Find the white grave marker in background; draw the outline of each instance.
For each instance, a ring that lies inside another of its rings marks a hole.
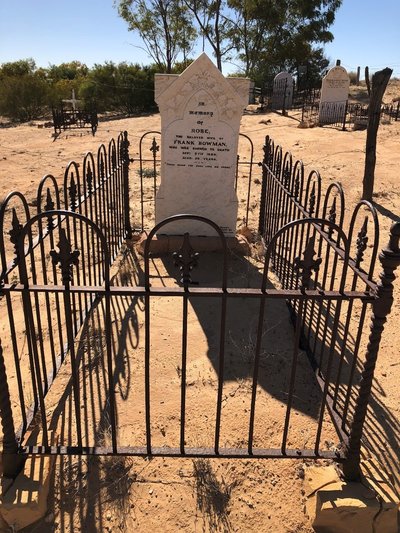
[[[349,93],[350,79],[345,68],[339,65],[337,65],[329,70],[327,74],[322,81],[321,94],[319,110],[319,122],[323,124],[339,122],[343,120]]]
[[[197,214],[209,218],[221,227],[226,236],[235,236],[238,207],[237,195],[234,188],[240,123],[242,113],[248,102],[250,80],[242,78],[225,78],[204,52],[200,57],[189,66],[181,75],[155,74],[155,99],[161,112],[161,183],[156,196],[156,224],[168,216],[185,213]],[[162,227],[161,234],[179,235],[187,231],[192,235],[217,235],[210,226],[194,221],[182,221]]]
[[[73,111],[76,111],[76,104],[80,103],[80,100],[76,99],[75,96],[75,92],[73,88],[72,90],[72,95],[71,99],[63,99],[62,102],[69,103],[71,103]]]

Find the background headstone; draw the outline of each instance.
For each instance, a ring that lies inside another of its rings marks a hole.
[[[219,225],[227,236],[234,236],[236,229],[238,202],[234,187],[240,122],[243,110],[247,106],[249,95],[249,80],[242,78],[225,78],[204,53],[179,76],[175,75],[155,74],[155,99],[161,112],[161,183],[156,196],[156,224],[168,216],[185,213],[197,214],[209,218]],[[192,235],[215,235],[214,230],[207,225],[193,221],[181,221],[166,226],[160,230],[160,234],[178,235],[187,231]]]
[[[276,75],[273,82],[272,105],[272,109],[287,109],[291,107],[293,98],[293,79],[291,74],[287,72],[281,72]]]
[[[335,66],[328,71],[327,75],[323,78],[322,82],[320,103],[319,112],[319,122],[322,124],[339,122],[344,119],[345,110],[349,92],[350,80],[349,76],[345,68],[341,66]]]

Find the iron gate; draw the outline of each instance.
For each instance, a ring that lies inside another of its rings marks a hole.
[[[68,167],[64,192],[67,209],[62,210],[57,192],[55,204],[48,188],[46,206],[31,218],[21,194],[16,193],[27,213],[24,226],[19,221],[16,209],[12,213],[11,243],[15,246],[14,262],[7,266],[5,246],[2,240],[2,289],[9,315],[10,337],[0,350],[1,408],[5,475],[14,476],[26,454],[123,454],[145,456],[285,458],[328,458],[342,463],[346,477],[354,480],[359,474],[361,437],[383,325],[392,305],[394,271],[400,262],[400,224],[393,225],[389,244],[380,254],[383,270],[379,285],[372,280],[378,248],[378,230],[375,209],[365,201],[356,207],[347,235],[343,230],[344,198],[340,185],[331,184],[322,202],[320,175],[312,171],[306,180],[303,166],[266,139],[259,229],[266,242],[265,259],[261,274],[253,264],[254,283],[229,281],[232,260],[222,230],[211,221],[195,215],[177,215],[158,224],[147,236],[143,267],[122,240],[130,233],[126,187],[128,152],[127,136],[120,136],[117,147],[111,142],[108,158],[104,146],[99,151],[96,174],[94,160],[89,155],[84,166],[85,185],[79,186],[78,167]],[[162,264],[151,255],[151,241],[158,229],[165,224],[194,218],[213,227],[221,242],[219,278],[192,280],[192,271],[199,260],[186,233],[173,258],[180,272],[178,286],[173,281],[171,261]],[[154,321],[154,305],[164,305],[170,299],[180,299],[182,312],[172,349],[179,355],[174,388],[156,396],[162,416],[174,416],[175,438],[167,436],[165,428],[154,433],[154,379],[162,378],[162,362],[168,358],[151,339],[159,321]],[[202,328],[195,335],[205,334],[215,399],[212,407],[204,412],[202,431],[208,442],[200,446],[189,442],[190,392],[195,399],[194,409],[201,409],[201,385],[195,393],[188,374],[194,370],[188,363],[194,312]],[[294,323],[294,333],[279,356],[280,366],[274,363],[273,336],[268,321],[285,302]],[[232,376],[245,384],[241,410],[233,409],[242,430],[223,436],[227,396],[232,398]],[[272,398],[283,411],[274,423],[274,445],[269,431],[271,420],[262,420],[263,406]],[[243,334],[229,322],[248,309],[246,327],[253,336],[249,346],[237,345]],[[295,442],[291,433],[295,417],[307,428],[307,447]],[[326,446],[322,437],[334,424],[340,444]],[[169,415],[162,406],[169,394],[179,395]],[[369,339],[365,338],[363,326],[370,307],[373,313]],[[277,390],[275,381],[279,375],[286,375],[283,390]],[[51,385],[56,375],[63,385],[61,394]],[[239,372],[232,375],[233,358],[240,356]],[[122,413],[128,410],[133,424],[123,425]],[[9,375],[15,372],[17,387],[11,391]],[[18,328],[23,331],[26,344],[21,350]],[[1,224],[3,229],[7,203],[2,205]],[[307,398],[298,398],[297,388],[302,386]],[[127,407],[128,395],[133,395],[134,409]],[[18,316],[16,303],[21,299],[23,315]],[[16,265],[19,269],[18,280],[10,277]],[[58,433],[59,443],[52,441],[52,430]],[[359,325],[351,319],[358,315]]]

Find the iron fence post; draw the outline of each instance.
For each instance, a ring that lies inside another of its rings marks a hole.
[[[265,213],[266,193],[266,189],[267,179],[265,166],[268,161],[268,156],[270,145],[269,140],[269,136],[266,136],[265,143],[263,149],[264,154],[263,161],[258,164],[262,166],[262,183],[260,199],[259,218],[258,231],[260,235],[264,237],[265,229]]]
[[[363,427],[367,413],[368,403],[371,392],[374,374],[382,332],[393,303],[393,282],[395,278],[394,272],[400,264],[400,250],[399,246],[400,236],[400,221],[391,226],[389,243],[382,251],[379,256],[383,269],[380,275],[380,280],[377,286],[376,299],[373,304],[369,340],[362,372],[358,396],[356,402],[348,443],[346,457],[342,467],[345,479],[350,481],[360,479],[360,456]]]
[[[125,227],[126,235],[128,239],[132,238],[132,229],[130,221],[129,183],[129,167],[130,163],[129,152],[129,144],[128,135],[127,131],[123,131],[123,140],[121,146],[121,151],[123,167],[123,176],[124,198]]]
[[[3,437],[3,448],[2,452],[3,474],[5,478],[15,478],[22,469],[25,459],[22,455],[18,455],[19,444],[16,436],[7,378],[2,346],[0,341],[0,413]]]
[[[346,121],[348,110],[348,101],[346,101],[344,112],[344,116],[343,121],[342,131],[346,131]]]

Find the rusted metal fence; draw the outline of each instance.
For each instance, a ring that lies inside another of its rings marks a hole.
[[[259,229],[268,246],[267,259],[272,264],[283,291],[287,291],[287,301],[295,327],[296,338],[307,354],[323,394],[321,406],[328,408],[341,440],[345,473],[348,478],[357,478],[362,432],[383,325],[392,306],[394,271],[400,263],[400,223],[392,225],[389,244],[379,255],[383,270],[378,284],[374,279],[375,262],[378,252],[379,232],[377,214],[373,205],[366,201],[360,201],[350,218],[348,232],[344,233],[345,197],[340,183],[331,183],[323,197],[319,172],[311,171],[306,177],[302,161],[293,161],[290,153],[283,154],[282,148],[266,137]],[[303,300],[291,298],[291,291],[299,286],[299,271],[302,277],[300,288],[304,295]],[[295,346],[292,362],[292,384],[295,379],[298,350]],[[364,327],[366,318],[371,312],[373,317],[367,339]],[[318,450],[320,435],[319,428],[315,444]],[[319,425],[323,419],[323,408],[320,409]]]
[[[66,168],[63,205],[53,176],[44,178],[39,189],[36,216],[30,216],[26,200],[18,192],[10,195],[0,210],[0,228],[4,234],[6,213],[12,217],[10,264],[6,262],[5,244],[2,240],[2,292],[9,315],[9,335],[0,349],[0,408],[3,427],[4,472],[9,476],[15,475],[21,459],[30,454],[117,454],[144,456],[283,458],[328,458],[341,463],[349,480],[358,477],[362,429],[382,330],[392,302],[394,271],[400,262],[400,224],[393,226],[389,246],[379,255],[384,269],[379,285],[374,280],[374,265],[378,250],[378,225],[374,207],[364,201],[355,208],[348,233],[344,232],[344,196],[340,184],[331,184],[323,196],[320,175],[314,171],[305,177],[302,162],[295,162],[267,137],[262,165],[262,192],[260,204],[259,231],[266,244],[264,267],[251,286],[229,281],[230,256],[224,234],[215,223],[198,215],[177,215],[159,223],[146,237],[143,268],[127,268],[124,239],[130,236],[128,193],[129,142],[125,133],[107,149],[101,146],[96,160],[86,155],[81,179],[75,163]],[[197,220],[214,228],[221,245],[218,279],[211,284],[199,275],[194,283],[191,272],[200,260],[186,233],[174,255],[179,281],[167,286],[151,253],[151,243],[159,228],[176,221]],[[171,356],[177,357],[178,380],[164,391],[164,398],[177,393],[177,406],[169,415],[177,422],[176,439],[158,430],[156,412],[161,402],[153,396],[163,369],[153,366],[164,361],[152,339],[159,320],[153,308],[172,299],[181,302],[181,322]],[[224,400],[232,379],[232,356],[243,357],[243,348],[236,345],[243,335],[231,324],[237,314],[243,317],[246,307],[250,318],[246,328],[253,334],[245,375],[240,368],[241,379],[248,379],[247,393],[241,400],[239,441],[224,438]],[[209,359],[216,372],[215,399],[209,410],[192,397],[189,364],[192,308],[208,337]],[[264,356],[275,340],[267,321],[276,313],[274,306],[287,302],[294,325],[294,335],[288,338],[280,368]],[[275,441],[270,434],[270,421],[263,418],[263,390],[273,390],[280,407],[274,427]],[[193,410],[205,409],[200,444],[191,437],[188,428]],[[295,419],[303,416],[309,431],[306,441],[296,442],[292,432]],[[127,409],[127,381],[135,379],[126,432],[118,413]],[[341,444],[333,448],[322,437],[333,423]],[[369,340],[362,328],[370,308],[373,314]],[[49,388],[57,373],[63,386],[61,396]],[[274,389],[275,371],[286,376],[278,390]],[[116,257],[124,269],[124,277],[115,278]],[[19,201],[24,218],[11,208],[11,199]],[[143,328],[145,341],[141,347],[137,333]],[[303,385],[306,397],[298,399],[297,390]],[[59,433],[59,443],[52,442],[51,431]],[[42,201],[43,189],[48,183],[46,205]],[[311,365],[306,373],[304,362],[307,355]],[[24,332],[24,347],[17,332]],[[10,381],[18,383],[11,392]]]
[[[354,125],[367,127],[368,121],[368,106],[356,103],[340,102],[326,102],[321,105],[318,103],[304,103],[302,107],[302,113],[301,120],[320,125],[328,125],[332,127],[340,128],[344,131],[349,127]],[[381,121],[391,123],[400,119],[400,103],[389,105],[381,105],[380,116]]]
[[[8,374],[14,377],[15,386],[11,392],[10,406],[1,406],[2,414],[8,413],[4,427],[14,427],[9,418],[11,405],[14,417],[19,424],[15,434],[14,446],[21,441],[36,414],[41,413],[43,418],[45,398],[68,352],[73,357],[74,340],[91,311],[97,294],[74,293],[67,299],[69,272],[74,264],[74,280],[77,285],[97,285],[102,283],[124,240],[131,235],[129,220],[128,186],[129,144],[126,132],[105,146],[101,145],[96,155],[89,153],[84,158],[81,172],[79,163],[71,162],[66,168],[63,182],[60,187],[53,175],[46,175],[40,182],[36,198],[30,202],[19,192],[10,193],[0,205],[0,245],[1,263],[0,296],[7,335],[3,336],[2,352],[9,354],[7,361]],[[4,436],[4,450],[12,448],[12,441]],[[2,388],[5,381],[5,369],[0,365]],[[60,256],[55,251],[57,236],[60,244]],[[63,261],[64,268],[58,273],[56,264]],[[70,254],[72,263],[69,268],[64,264]],[[46,425],[43,423],[43,435],[46,440]],[[36,215],[31,212],[31,205],[36,206]]]
[[[94,136],[98,126],[98,118],[96,108],[78,110],[80,109],[66,110],[62,106],[59,108],[52,108],[53,123],[55,134],[58,135],[63,131],[69,130],[74,128],[81,129],[89,126]]]

